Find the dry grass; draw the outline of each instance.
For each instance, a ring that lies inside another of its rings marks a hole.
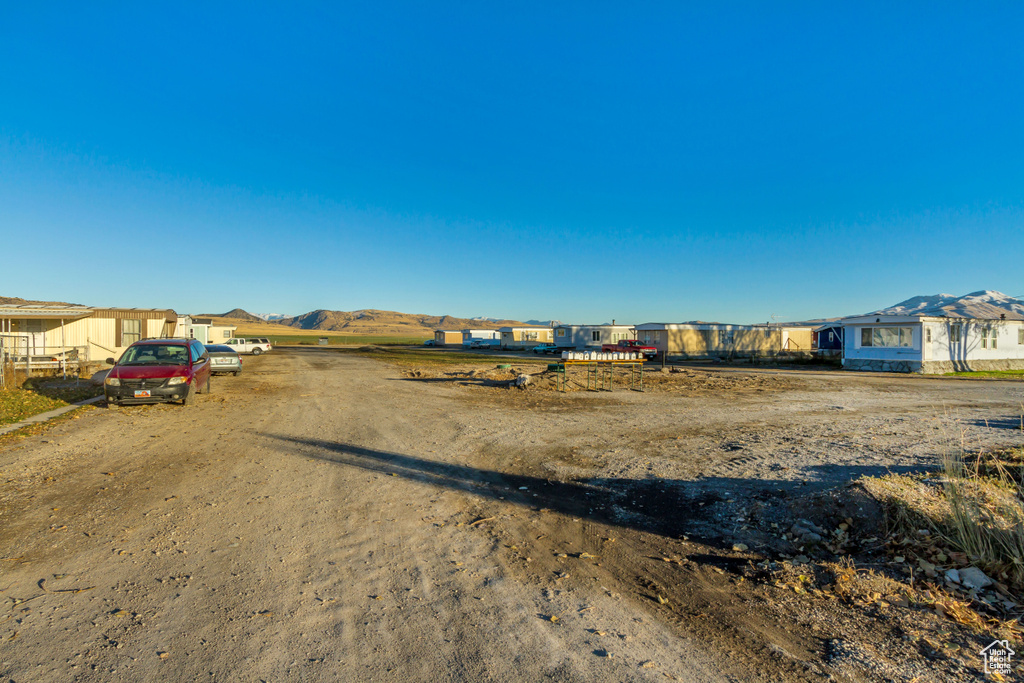
[[[1007,460],[1007,455],[1018,461],[1024,456],[1020,451],[1012,451],[1007,454],[989,454],[976,457],[972,462],[965,460],[963,453],[948,455],[944,463],[945,479],[944,494],[951,511],[943,527],[947,539],[970,557],[977,558],[978,565],[992,575],[1003,577],[1019,592],[1024,586],[1024,503],[1020,486],[1020,465]]]
[[[1024,500],[1021,488],[1021,465],[1024,461],[1024,450],[1018,449],[999,453],[969,455],[961,451],[950,452],[945,458],[941,475],[890,475],[864,480],[864,487],[884,505],[889,534],[917,538],[923,530],[931,531],[936,541],[966,558],[966,562],[983,570],[986,574],[1008,586],[1016,596],[1024,595]]]

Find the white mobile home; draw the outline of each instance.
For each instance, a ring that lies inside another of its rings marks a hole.
[[[944,295],[919,297],[871,314],[843,319],[843,366],[847,369],[935,374],[958,371],[1024,369],[1024,303],[996,292],[982,291],[959,297]]]
[[[500,334],[498,330],[488,329],[489,330],[473,329],[465,329],[461,331],[462,338],[462,342],[465,343],[477,340],[483,341],[486,340],[500,340]]]
[[[616,325],[613,320],[613,324],[595,325],[560,325],[554,328],[554,345],[559,348],[584,350],[589,349],[600,349],[603,344],[614,344],[621,340],[635,338],[636,329],[629,325]]]

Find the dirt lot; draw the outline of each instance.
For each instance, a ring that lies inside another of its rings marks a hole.
[[[863,475],[932,467],[946,448],[1020,446],[1024,435],[1012,427],[1024,404],[1024,384],[805,372],[693,371],[651,381],[649,392],[561,393],[543,389],[510,390],[491,380],[433,371],[418,374],[338,350],[294,348],[247,360],[245,375],[219,378],[197,405],[88,410],[35,436],[0,439],[0,594],[5,600],[0,668],[4,680],[542,680],[973,680],[981,675],[977,657],[928,652],[906,636],[907,618],[939,631],[953,627],[931,615],[862,609],[834,600],[797,595],[756,579],[756,564],[779,548],[763,531],[766,515],[798,514],[805,501]]]

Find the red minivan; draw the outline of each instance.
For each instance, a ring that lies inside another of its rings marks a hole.
[[[113,365],[104,381],[104,391],[108,405],[177,401],[188,406],[195,394],[210,391],[211,364],[209,355],[203,344],[193,339],[149,339],[136,342],[129,346],[116,362],[110,357],[106,362]]]

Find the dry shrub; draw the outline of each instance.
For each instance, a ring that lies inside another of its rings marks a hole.
[[[1024,502],[1021,497],[1020,472],[1011,472],[1004,460],[995,454],[979,456],[969,465],[961,452],[951,454],[944,459],[945,483],[945,496],[950,508],[950,514],[944,525],[944,534],[948,541],[977,561],[979,566],[993,575],[1003,576],[1019,591],[1024,585]]]
[[[889,475],[863,480],[864,487],[882,504],[886,514],[887,532],[916,538],[919,529],[929,529],[953,549],[965,554],[972,564],[1009,585],[1018,596],[1024,591],[1024,501],[1022,497],[1020,465],[1016,462],[1024,455],[1020,450],[998,454],[968,456],[962,451],[953,452],[944,457],[942,476]]]

